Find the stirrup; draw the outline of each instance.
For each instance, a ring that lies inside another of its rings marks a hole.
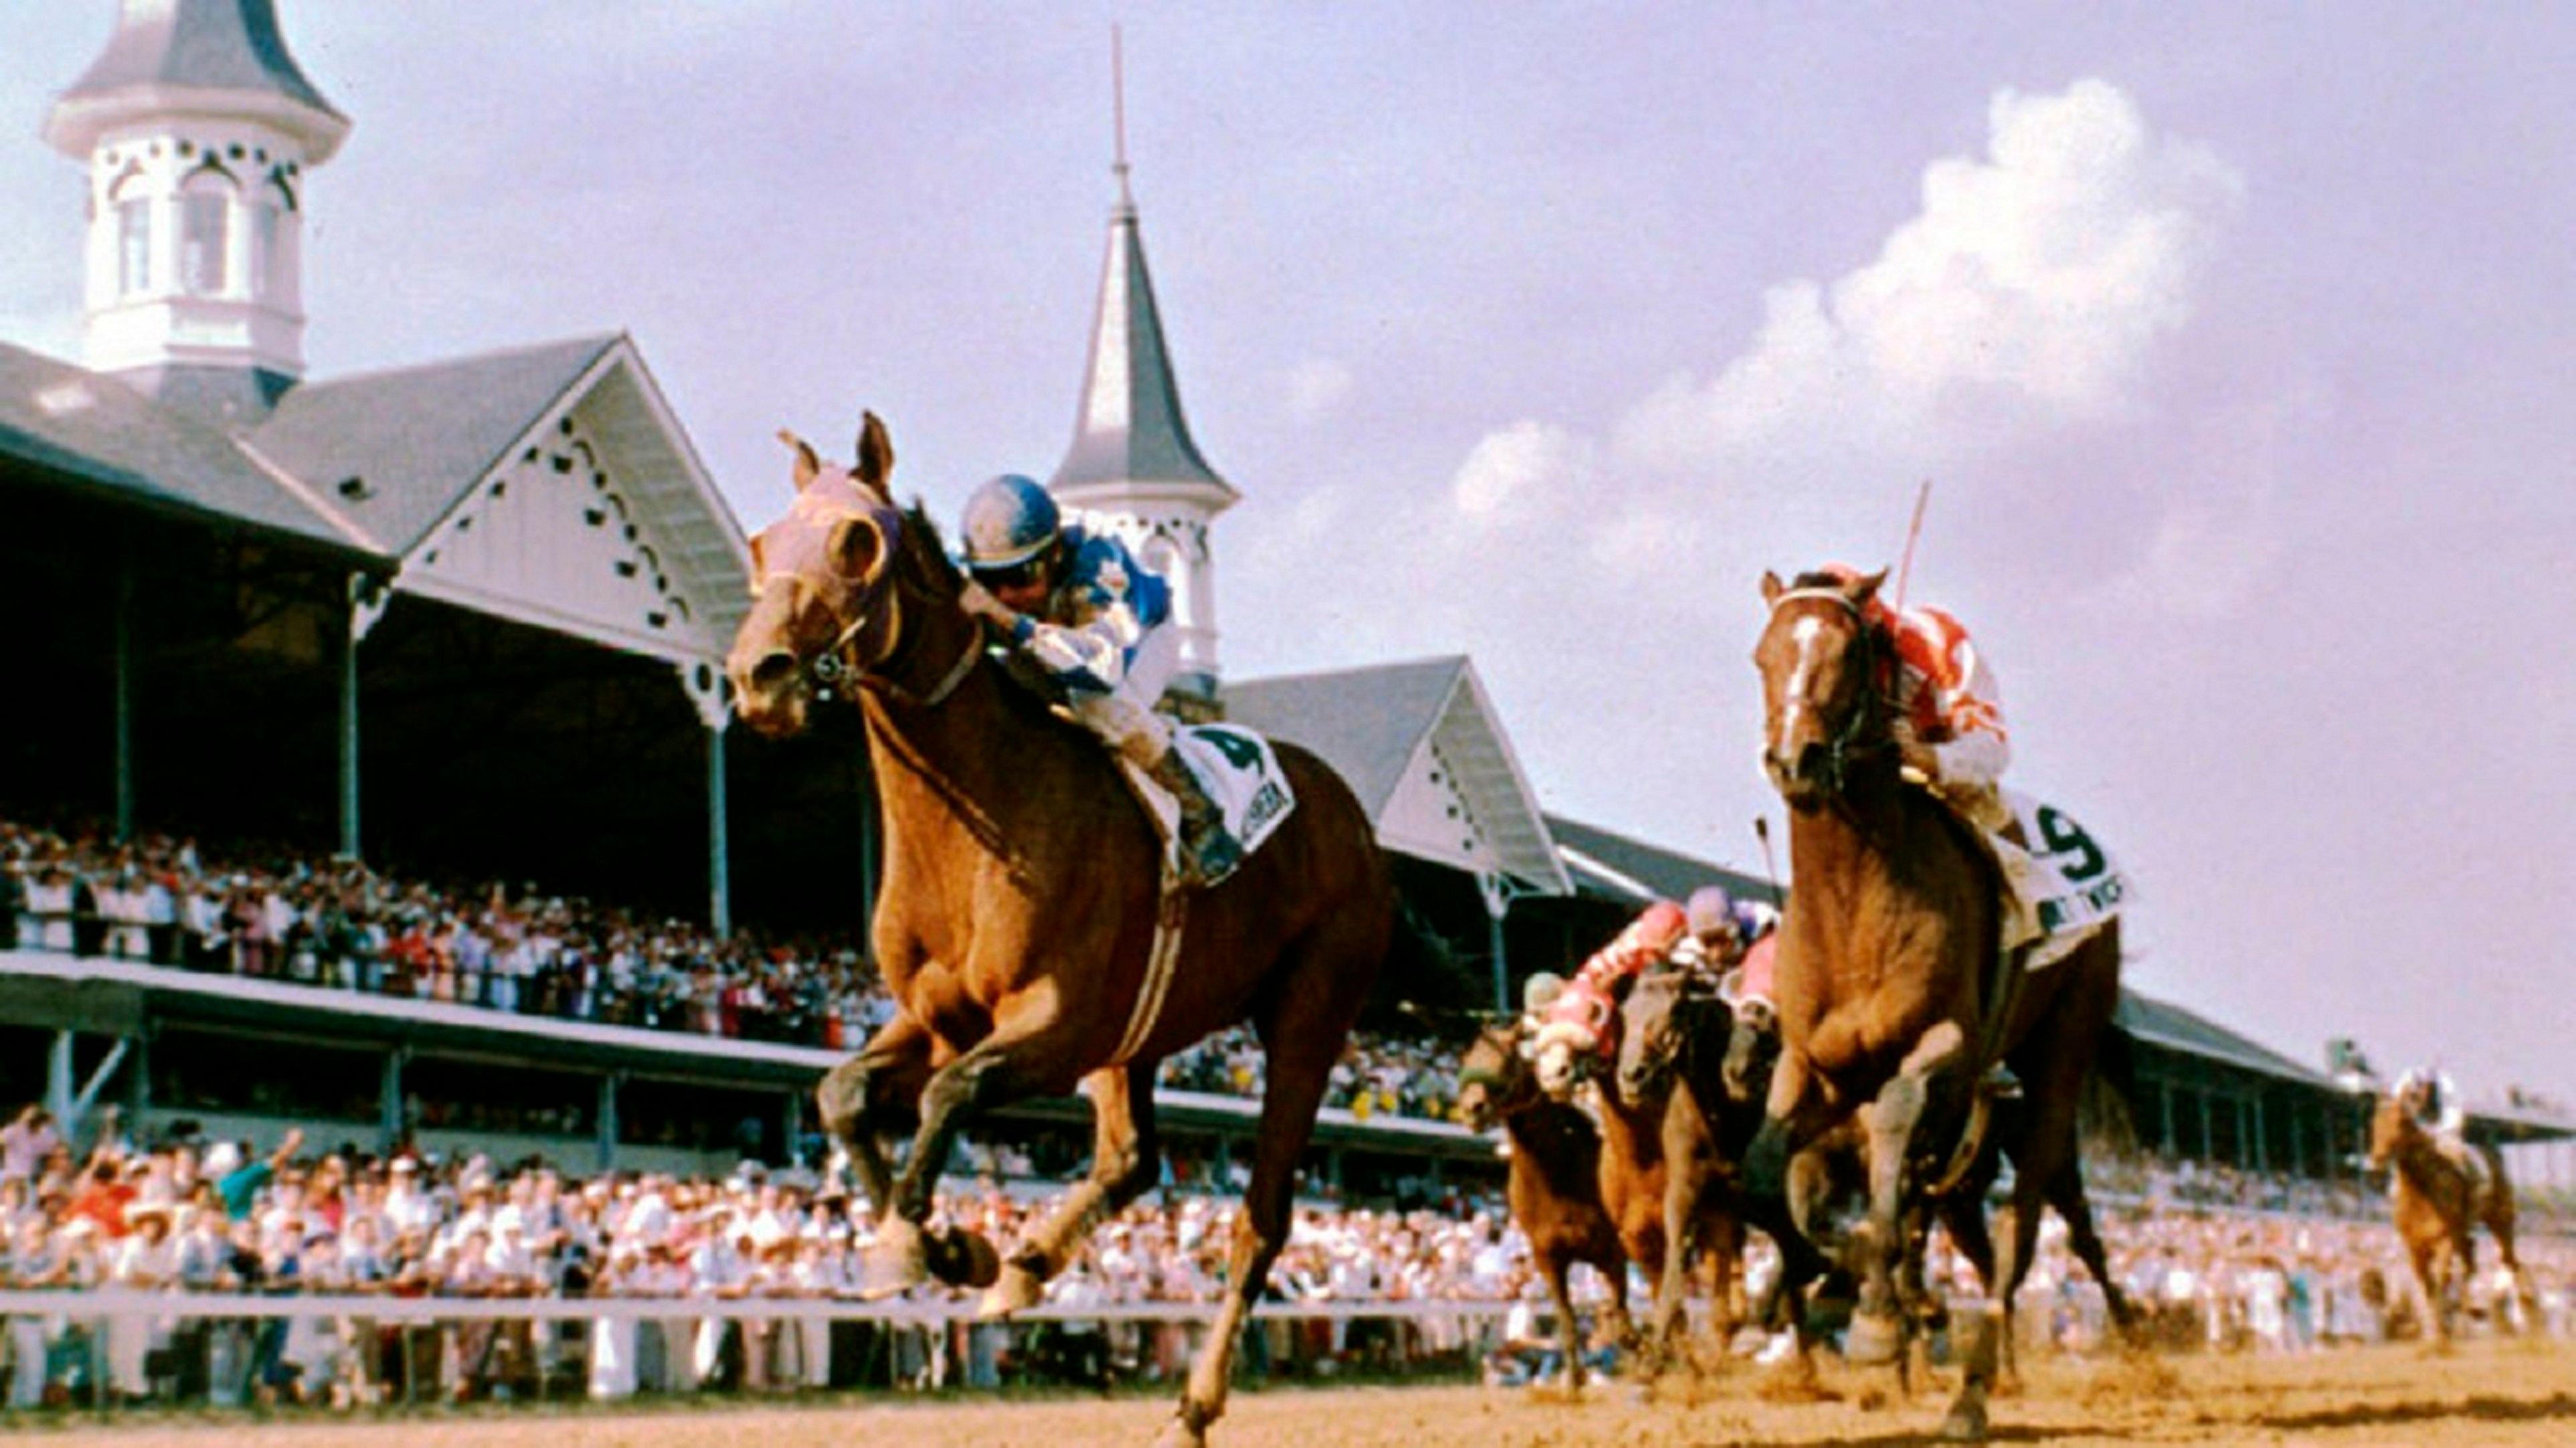
[[[2019,1100],[2024,1094],[2023,1084],[2007,1063],[1999,1060],[1991,1066],[1980,1084],[1980,1089],[1992,1100]]]

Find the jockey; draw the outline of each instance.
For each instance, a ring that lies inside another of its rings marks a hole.
[[[1116,537],[1066,522],[1046,489],[1024,475],[1004,474],[981,484],[965,505],[961,530],[968,581],[960,591],[960,606],[995,629],[1016,653],[1059,686],[1066,712],[1178,801],[1184,884],[1213,885],[1240,864],[1241,847],[1226,831],[1218,806],[1172,748],[1172,722],[1155,709],[1180,658],[1168,583],[1141,565]]]
[[[2409,1103],[2418,1121],[2431,1132],[2445,1151],[2457,1158],[2465,1153],[2465,1107],[2456,1083],[2449,1073],[2437,1066],[2410,1069],[2396,1082],[2395,1093],[2401,1101]]]
[[[1594,954],[1544,1007],[1533,1045],[1540,1085],[1554,1094],[1572,1085],[1583,1058],[1600,1059],[1616,1046],[1617,1002],[1630,980],[1657,964],[1669,962],[1689,968],[1721,969],[1742,951],[1734,907],[1723,890],[1711,885],[1693,893],[1688,908],[1659,900],[1650,905],[1613,940]]]
[[[1990,841],[2006,880],[2005,946],[2008,950],[2039,935],[2030,858],[2010,808],[2001,797],[2000,776],[2011,759],[1999,688],[1983,654],[1956,617],[1932,606],[1893,607],[1873,595],[1863,617],[1884,630],[1894,653],[1890,730],[1905,777],[1928,788]],[[1823,570],[1847,585],[1862,576],[1848,565],[1834,564]]]

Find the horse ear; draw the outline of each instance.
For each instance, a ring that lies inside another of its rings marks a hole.
[[[870,411],[864,414],[856,449],[856,475],[861,482],[885,500],[891,501],[887,483],[894,463],[894,455],[887,427],[877,415]]]
[[[833,529],[827,543],[828,555],[840,577],[855,582],[865,581],[877,568],[885,550],[885,537],[872,519],[854,516],[843,519]]]
[[[1786,589],[1776,571],[1766,570],[1761,581],[1761,591],[1766,607],[1776,606],[1778,599]]]
[[[794,454],[793,477],[796,488],[801,494],[821,472],[820,459],[810,444],[789,430],[781,429],[777,435],[780,441],[790,447]]]
[[[753,596],[758,596],[767,573],[764,552],[763,536],[755,533],[748,541],[752,564],[750,575],[750,586]]]
[[[1854,606],[1866,608],[1886,579],[1887,569],[1882,569],[1877,572],[1863,577],[1856,582],[1852,596]]]

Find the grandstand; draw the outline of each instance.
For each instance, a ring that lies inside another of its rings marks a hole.
[[[294,64],[267,6],[184,5],[156,32],[130,21],[57,106],[48,138],[93,173],[91,366],[0,343],[0,604],[21,620],[17,695],[0,749],[0,816],[195,837],[210,859],[252,851],[364,861],[383,877],[584,900],[737,940],[860,936],[876,881],[870,784],[853,717],[782,744],[730,729],[719,663],[747,593],[744,532],[628,335],[509,347],[355,377],[303,377],[293,234],[347,123]],[[69,921],[71,952],[21,942],[0,960],[0,1083],[75,1120],[79,1104],[119,1100],[140,1120],[261,1136],[280,1118],[319,1121],[374,1149],[396,1139],[605,1168],[811,1158],[804,1092],[836,1053],[821,1041],[752,1040],[97,958],[94,914]],[[1544,814],[1471,659],[1455,657],[1232,682],[1217,669],[1209,524],[1235,494],[1207,464],[1184,424],[1131,202],[1112,220],[1081,414],[1056,486],[1175,575],[1191,609],[1192,710],[1216,712],[1312,746],[1353,782],[1393,854],[1405,896],[1475,982],[1397,981],[1391,990],[1457,1006],[1509,1001],[1531,971],[1568,969],[1647,899],[1710,884],[1767,895],[1767,883],[1594,825]],[[2172,1156],[2324,1177],[2349,1171],[2360,1119],[2351,1087],[2171,1004],[2132,995],[2122,1006],[2139,1139]],[[1448,1124],[1339,1109],[1318,1137],[1320,1179],[1361,1195],[1420,1172],[1495,1172],[1488,1148]],[[1253,1128],[1241,1099],[1176,1091],[1161,1114],[1179,1149],[1221,1161]],[[268,179],[209,209],[190,157],[222,151]],[[2476,1117],[2482,1136],[2565,1144],[2565,1115],[2526,1109]],[[1022,1113],[1031,1134],[1063,1137],[1084,1108],[1064,1101]],[[210,246],[229,258],[213,273],[180,264]]]

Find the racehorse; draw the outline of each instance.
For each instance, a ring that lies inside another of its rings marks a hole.
[[[2380,1096],[2372,1114],[2368,1161],[2373,1172],[2392,1167],[2392,1214],[2421,1291],[2430,1335],[2437,1342],[2450,1337],[2450,1316],[2475,1270],[2474,1228],[2483,1224],[2495,1240],[2502,1260],[2511,1273],[2529,1324],[2540,1322],[2532,1284],[2518,1259],[2514,1239],[2516,1207],[2501,1155],[2491,1144],[2469,1144],[2475,1166],[2445,1150],[2421,1122],[2419,1103],[2396,1091]]]
[[[824,693],[853,697],[863,714],[884,825],[884,881],[871,932],[874,955],[902,1010],[820,1085],[821,1120],[853,1161],[881,1224],[867,1262],[872,1292],[889,1293],[927,1278],[990,1287],[983,1305],[995,1315],[1030,1306],[1095,1225],[1158,1182],[1159,1161],[1152,1090],[1158,1061],[1216,1029],[1249,1017],[1267,1057],[1255,1163],[1233,1236],[1224,1303],[1187,1379],[1167,1441],[1196,1444],[1223,1411],[1238,1334],[1289,1234],[1293,1176],[1333,1065],[1398,933],[1395,896],[1367,814],[1342,780],[1311,753],[1281,742],[1275,752],[1297,802],[1268,843],[1221,885],[1202,891],[1159,888],[1162,844],[1104,748],[991,660],[982,626],[958,606],[961,579],[925,513],[897,508],[887,487],[894,454],[883,422],[867,414],[852,467],[828,466],[792,436],[797,497],[789,514],[752,539],[756,597],[726,663],[741,718],[766,736],[796,733]],[[935,1186],[960,1127],[1010,1103],[1080,1085],[1096,1113],[1093,1167],[1005,1262],[975,1233],[926,1230]],[[919,1124],[898,1176],[876,1141],[918,1106]],[[1176,931],[1177,957],[1157,951]]]
[[[2006,1144],[2017,1165],[2010,1217],[1984,1311],[1971,1325],[1964,1383],[1942,1428],[1946,1436],[1981,1439],[1993,1366],[1992,1328],[2009,1340],[2011,1301],[2031,1265],[2042,1204],[2056,1206],[2124,1335],[2135,1316],[2109,1272],[2081,1182],[2076,1115],[2083,1082],[2118,1001],[2119,947],[2116,918],[2047,969],[2023,975],[2019,956],[2002,960],[2001,871],[1975,830],[1932,793],[1903,778],[1891,729],[1894,646],[1871,608],[1884,574],[1847,581],[1831,573],[1806,573],[1789,586],[1767,573],[1761,584],[1770,616],[1753,655],[1765,686],[1765,770],[1789,807],[1793,877],[1774,987],[1782,1042],[1761,1130],[1747,1156],[1747,1182],[1755,1196],[1775,1196],[1797,1151],[1856,1116],[1864,1124],[1870,1180],[1866,1277],[1850,1340],[1856,1359],[1892,1356],[1906,1331],[1931,1311],[1902,1269],[1907,1202],[1969,1187],[1991,1115],[1980,1082],[1997,1059],[2008,1062],[2023,1084],[2022,1119]]]
[[[1628,1253],[1600,1198],[1601,1137],[1581,1109],[1549,1099],[1539,1088],[1532,1065],[1521,1055],[1522,1026],[1514,1021],[1485,1027],[1461,1058],[1457,1114],[1466,1127],[1481,1134],[1500,1122],[1512,1143],[1506,1194],[1511,1215],[1527,1239],[1552,1299],[1570,1385],[1579,1390],[1585,1381],[1581,1334],[1568,1289],[1568,1272],[1576,1261],[1591,1264],[1610,1285],[1603,1335],[1625,1344],[1634,1333],[1626,1302]]]
[[[1760,1118],[1759,1094],[1731,1095],[1722,1081],[1736,1030],[1735,1014],[1714,988],[1688,969],[1651,968],[1633,981],[1621,1003],[1619,1037],[1612,1086],[1621,1108],[1648,1113],[1661,1103],[1659,1145],[1663,1166],[1662,1247],[1649,1341],[1659,1354],[1680,1338],[1690,1264],[1695,1254],[1705,1253],[1712,1303],[1712,1335],[1722,1352],[1744,1316],[1740,1275],[1744,1228],[1730,1205],[1731,1177]]]

